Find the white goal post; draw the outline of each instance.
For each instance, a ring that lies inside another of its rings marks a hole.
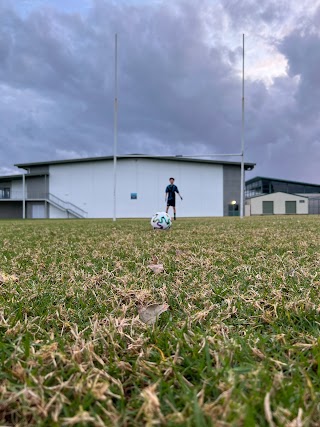
[[[201,158],[205,159],[207,157],[241,157],[241,167],[240,190],[240,218],[243,218],[244,212],[244,179],[245,175],[244,160],[244,151],[245,147],[244,140],[244,71],[244,44],[245,36],[243,33],[242,60],[242,103],[241,138],[241,152],[233,154],[230,153],[222,154],[217,153],[213,154],[191,155],[182,155],[170,156],[161,155],[157,156],[147,155],[128,155],[124,157],[142,157],[149,158],[147,157],[160,158],[172,157],[183,158]],[[117,74],[118,70],[118,54],[117,50],[118,46],[117,34],[115,34],[115,48],[114,53],[115,57],[114,80],[114,143],[113,162],[114,166],[113,183],[113,221],[116,221],[116,193],[117,171],[117,143],[118,131],[117,127],[118,123],[118,78]]]

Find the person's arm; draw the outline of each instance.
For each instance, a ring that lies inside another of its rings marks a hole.
[[[168,194],[169,190],[168,192],[168,187],[166,187],[165,194],[165,202],[167,202]]]
[[[183,199],[177,187],[176,186],[176,191],[178,194],[181,200],[183,200]]]

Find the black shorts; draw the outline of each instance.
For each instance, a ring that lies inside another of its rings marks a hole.
[[[167,206],[170,206],[175,207],[175,199],[169,199],[171,200],[167,200]]]

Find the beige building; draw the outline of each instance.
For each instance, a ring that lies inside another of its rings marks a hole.
[[[308,214],[308,197],[281,192],[274,192],[276,193],[267,194],[253,197],[246,200],[245,211],[246,216],[254,215],[291,214],[291,215],[298,214]]]

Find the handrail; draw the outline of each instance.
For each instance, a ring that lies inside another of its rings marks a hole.
[[[63,200],[56,196],[51,193],[48,193],[48,198],[47,196],[48,201],[52,201],[54,203],[63,207],[67,210],[73,211],[77,214],[81,216],[86,217],[87,216],[87,212],[70,202],[66,201]]]
[[[61,208],[65,209],[67,211],[72,211],[77,215],[81,217],[87,217],[87,212],[81,208],[72,203],[68,201],[65,201],[51,193],[41,192],[32,192],[26,191],[26,200],[46,200],[50,202],[54,203]],[[23,192],[18,190],[10,191],[10,197],[7,197],[7,194],[0,192],[0,200],[23,200]]]

